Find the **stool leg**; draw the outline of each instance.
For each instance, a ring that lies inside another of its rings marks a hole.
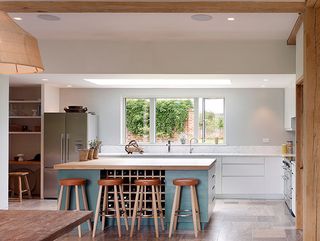
[[[94,238],[95,236],[97,225],[99,215],[100,207],[101,198],[102,190],[102,186],[99,186],[99,191],[97,199],[96,208],[94,222],[92,237]]]
[[[114,197],[115,203],[116,217],[117,221],[118,233],[119,238],[121,238],[121,227],[120,214],[119,203],[118,196],[117,185],[114,185]]]
[[[137,191],[135,199],[133,214],[132,218],[131,225],[130,237],[132,238],[134,230],[135,222],[137,213],[138,203],[139,197],[140,187],[141,186],[137,185]]]
[[[65,210],[69,210],[70,204],[70,186],[67,186],[66,189],[66,193],[65,206]]]
[[[192,210],[193,223],[194,229],[195,238],[197,238],[198,234],[197,216],[196,209],[196,203],[193,188],[194,190],[194,186],[191,186],[190,189],[191,196]]]
[[[88,205],[87,197],[86,195],[85,186],[83,185],[81,185],[82,199],[83,197],[84,210],[88,211],[89,210]],[[87,222],[88,224],[88,228],[90,232],[92,230],[91,223],[91,219],[90,218]]]
[[[171,216],[170,224],[169,233],[169,238],[171,238],[173,231],[175,216],[175,215],[177,208],[177,203],[179,188],[177,185],[176,188],[173,201]]]
[[[196,188],[195,186],[193,189],[195,201],[196,207],[197,217],[197,221],[198,231],[201,231],[200,215],[200,213],[198,199]]]
[[[142,186],[144,187],[141,187],[140,198],[138,208],[139,215],[138,218],[138,224],[137,228],[139,232],[140,230],[141,224],[141,220],[143,213],[142,207],[143,205],[143,196],[145,192],[146,194],[146,186]]]
[[[101,228],[103,231],[105,227],[105,223],[106,217],[105,218],[107,207],[108,191],[108,187],[106,186],[104,186],[104,193],[103,200],[102,215],[102,223]]]
[[[11,193],[11,198],[14,198],[15,192],[15,178],[11,177],[9,177],[9,185],[10,183],[10,178],[11,180],[11,185],[12,183],[11,188],[12,192]]]
[[[155,192],[155,188],[153,185],[152,188],[152,203],[153,211],[154,221],[156,236],[156,238],[159,238],[158,221],[157,209],[156,202]]]
[[[122,185],[119,186],[119,187],[121,202],[121,206],[123,213],[125,225],[127,231],[129,230],[128,221],[128,219],[125,205],[123,191]]]
[[[79,211],[80,211],[80,205],[79,194],[78,185],[75,186],[76,200],[76,210]],[[81,226],[80,224],[78,227],[78,236],[81,238],[82,237]]]
[[[180,204],[181,191],[181,187],[180,186],[176,186],[178,187],[178,193],[177,197],[176,208],[175,210],[179,210]],[[174,230],[177,230],[177,227],[178,219],[180,217],[176,216],[175,216],[174,221]]]
[[[60,210],[61,210],[62,199],[64,186],[61,185],[60,188],[59,196],[58,201],[57,209]]]
[[[20,175],[18,178],[19,195],[19,201],[22,202],[22,180]]]
[[[27,176],[24,176],[24,180],[28,195],[29,198],[32,199],[32,196],[29,184]]]
[[[160,219],[162,230],[163,231],[165,230],[164,227],[163,212],[162,211],[161,196],[159,191],[159,187],[157,186],[155,187],[156,191],[158,205],[158,209],[160,214]]]

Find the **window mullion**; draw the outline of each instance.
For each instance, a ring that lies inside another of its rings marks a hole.
[[[151,144],[155,144],[156,142],[156,98],[150,98],[150,142]]]
[[[195,136],[193,137],[198,139],[199,135],[199,112],[200,114],[199,109],[199,98],[194,98],[194,132],[193,135]]]

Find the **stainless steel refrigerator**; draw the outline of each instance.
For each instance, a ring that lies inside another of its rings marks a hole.
[[[57,198],[57,187],[58,189],[57,171],[52,168],[55,164],[79,161],[79,156],[78,149],[88,148],[89,141],[94,140],[97,136],[97,120],[96,115],[88,113],[45,113],[44,116],[44,198]]]

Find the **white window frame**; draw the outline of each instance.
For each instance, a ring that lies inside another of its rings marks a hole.
[[[166,99],[194,99],[194,138],[198,138],[199,131],[204,131],[199,129],[199,102],[202,98],[202,103],[203,113],[205,107],[204,105],[205,99],[223,99],[224,107],[223,105],[224,111],[224,144],[213,144],[201,143],[201,145],[210,145],[215,146],[220,145],[226,145],[227,141],[226,140],[226,103],[225,97],[167,97],[169,96],[163,97],[159,97],[138,96],[140,97],[134,96],[129,96],[125,97],[121,97],[121,123],[122,121],[120,133],[121,139],[121,144],[125,145],[126,137],[126,99],[149,99],[150,103],[150,130],[149,134],[150,142],[142,144],[147,145],[164,145],[156,142],[156,100],[165,98]]]

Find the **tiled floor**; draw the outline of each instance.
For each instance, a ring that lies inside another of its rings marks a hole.
[[[302,241],[302,233],[294,228],[294,220],[289,214],[283,201],[261,200],[217,200],[213,216],[210,223],[206,229],[200,233],[199,237],[195,239],[192,231],[180,231],[170,240],[177,241],[190,241],[194,240],[219,241]],[[116,229],[112,228],[107,229],[103,232],[99,230],[95,239],[99,241],[107,240],[145,240],[143,241],[155,240],[152,226],[145,227],[131,239],[128,238],[128,233],[123,228],[123,237],[118,239]],[[34,204],[33,201],[25,200],[22,205],[16,204],[10,204],[10,209],[38,209],[51,209],[55,209],[55,201],[36,201]],[[93,240],[89,233],[84,234],[83,238],[79,239],[76,231],[63,237],[59,241],[72,240]],[[158,240],[169,240],[165,231]]]

